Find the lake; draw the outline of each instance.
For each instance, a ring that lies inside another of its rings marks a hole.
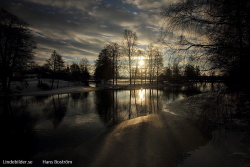
[[[103,90],[79,93],[57,94],[45,96],[27,96],[1,97],[0,120],[1,118],[1,143],[2,159],[9,160],[32,160],[34,163],[41,164],[43,160],[71,160],[72,154],[77,147],[92,140],[97,136],[104,133],[113,127],[125,121],[145,116],[156,113],[161,113],[166,112],[167,105],[172,102],[178,100],[197,94],[215,89],[220,84],[213,84],[200,83],[186,86],[172,86],[166,87],[160,90],[154,89],[122,90]]]

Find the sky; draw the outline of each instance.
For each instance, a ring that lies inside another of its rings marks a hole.
[[[114,42],[121,44],[123,37],[123,33],[125,29],[129,29],[137,33],[138,39],[138,46],[144,50],[149,44],[157,41],[160,33],[161,23],[160,9],[164,6],[181,1],[182,0],[0,0],[0,7],[18,16],[30,25],[30,28],[33,32],[37,47],[34,51],[35,53],[35,61],[40,64],[45,63],[45,60],[49,58],[53,51],[56,50],[64,59],[66,63],[78,62],[85,57],[92,63],[97,59],[100,52],[109,42]]]

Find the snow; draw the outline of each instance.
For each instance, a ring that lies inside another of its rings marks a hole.
[[[14,96],[19,95],[31,96],[34,95],[44,95],[57,94],[72,93],[79,92],[96,90],[96,88],[94,87],[90,87],[80,86],[83,84],[79,82],[76,83],[67,81],[59,80],[59,86],[60,87],[56,88],[57,84],[57,80],[56,79],[53,86],[54,88],[50,90],[42,90],[37,87],[38,81],[37,79],[27,79],[27,84],[26,86],[21,84],[20,82],[12,82],[10,89],[12,93],[10,95]],[[49,79],[43,79],[42,82],[50,87],[51,85],[51,80]]]

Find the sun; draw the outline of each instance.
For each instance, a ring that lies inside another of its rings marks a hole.
[[[139,60],[139,66],[144,66],[144,61],[143,60]]]

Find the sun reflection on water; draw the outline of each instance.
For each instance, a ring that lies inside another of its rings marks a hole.
[[[140,101],[144,101],[145,99],[145,89],[140,89],[138,92],[138,94]]]

